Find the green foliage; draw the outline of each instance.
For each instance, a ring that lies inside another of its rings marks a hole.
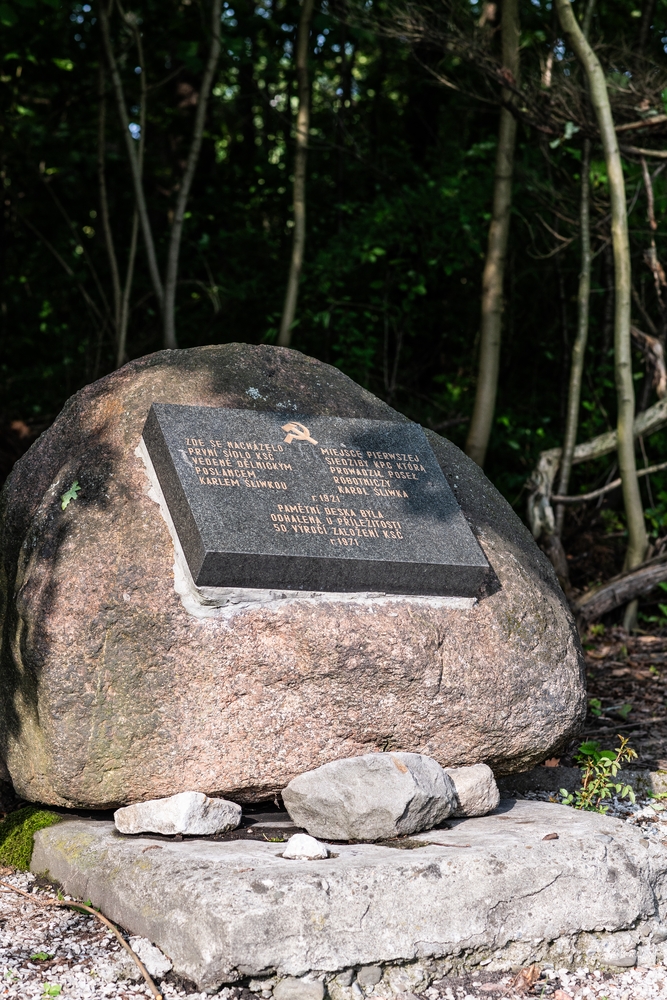
[[[606,802],[614,793],[620,798],[627,798],[634,803],[635,796],[631,786],[614,780],[623,764],[637,757],[636,753],[629,745],[629,740],[619,735],[619,746],[614,750],[601,750],[598,741],[589,741],[582,743],[575,758],[583,772],[581,788],[570,794],[566,789],[561,789],[562,800],[565,805],[571,805],[577,809],[607,813],[610,807]]]
[[[49,960],[52,956],[46,952],[40,951],[30,956],[30,960],[34,962],[37,961],[45,961]]]
[[[77,495],[81,488],[77,480],[75,480],[71,487],[61,496],[61,509],[65,510],[71,501],[77,499]]]
[[[490,88],[479,102],[467,95],[480,90],[475,68],[429,46],[429,68],[456,79],[457,91],[439,86],[403,42],[336,19],[334,8],[322,5],[314,16],[311,51],[312,112],[307,184],[307,243],[293,346],[337,366],[412,418],[463,444],[474,398],[483,260],[488,236],[498,122]],[[0,419],[51,419],[74,391],[115,367],[111,328],[104,304],[113,300],[97,177],[98,71],[103,58],[96,5],[50,0],[0,0],[5,55],[0,70],[0,177],[4,198],[0,254]],[[237,0],[224,6],[221,59],[208,109],[202,152],[186,217],[177,306],[177,336],[183,348],[232,341],[275,343],[284,294],[292,236],[292,191],[296,82],[293,51],[300,0]],[[486,471],[510,500],[523,508],[522,488],[540,450],[561,444],[579,268],[578,225],[578,198],[582,135],[574,121],[564,121],[559,137],[520,127],[507,267],[499,394]],[[148,86],[144,184],[161,267],[166,259],[169,220],[181,179],[206,49],[207,4],[138,0],[132,10],[142,24],[143,73],[131,32],[113,7],[111,29],[132,122],[139,114],[143,80]],[[594,147],[591,174],[595,239],[590,332],[579,441],[611,428],[615,422],[615,392],[606,308],[610,297],[604,251],[609,183],[600,150]],[[124,143],[107,74],[105,165],[118,268],[125,273],[134,208]],[[160,324],[140,239],[128,337],[130,358],[160,349]],[[646,208],[639,164],[626,164],[630,197],[633,274],[640,297],[659,322],[650,271],[644,265]],[[528,79],[553,51],[553,11],[543,3],[522,7],[522,62]],[[620,37],[630,50],[639,30],[623,8],[598,0],[593,32],[610,46]],[[667,207],[667,172],[654,179],[658,256],[665,260],[664,214]],[[574,468],[572,490],[584,490],[610,469],[607,460]],[[664,55],[657,26],[645,55],[658,66]],[[621,520],[609,524],[609,534],[625,531]]]
[[[55,997],[60,995],[62,991],[62,986],[58,984],[43,984],[43,996],[48,997]]]
[[[53,813],[35,806],[27,806],[7,815],[0,825],[0,863],[25,871],[29,870],[33,847],[33,836],[35,832],[59,822],[61,818]]]
[[[598,717],[602,715],[602,708],[601,701],[596,698],[591,698],[588,703],[589,711],[594,717]]]

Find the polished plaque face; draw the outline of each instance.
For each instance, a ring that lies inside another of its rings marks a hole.
[[[152,404],[144,429],[143,436],[195,584],[201,587],[241,587],[333,592],[370,592],[475,597],[488,572],[488,564],[463,515],[419,424],[165,404]]]

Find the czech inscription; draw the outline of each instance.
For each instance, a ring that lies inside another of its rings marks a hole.
[[[373,590],[394,593],[451,593],[466,597],[479,588],[488,567],[420,427],[410,423],[319,417],[289,420],[277,413],[153,404],[143,434],[195,582],[207,586],[254,586],[331,590]]]

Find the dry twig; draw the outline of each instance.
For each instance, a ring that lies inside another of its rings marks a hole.
[[[50,906],[69,908],[81,911],[82,910],[98,919],[101,923],[111,931],[136,964],[156,1000],[162,1000],[162,996],[142,962],[111,921],[98,911],[84,903],[72,900],[59,900],[48,897],[44,898],[25,891],[4,881],[0,880],[0,886],[25,897],[37,905],[45,907]]]

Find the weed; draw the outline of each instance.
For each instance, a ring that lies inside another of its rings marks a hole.
[[[29,869],[33,846],[33,834],[39,830],[52,825],[60,821],[60,817],[53,813],[34,806],[27,806],[7,815],[5,819],[0,823],[0,863],[25,871]]]
[[[596,698],[591,698],[588,703],[590,714],[597,718],[602,715],[602,705],[600,700]]]
[[[561,788],[564,803],[578,809],[603,813],[609,812],[609,805],[602,804],[615,793],[620,798],[627,798],[634,803],[635,796],[631,786],[614,781],[623,764],[637,757],[636,752],[628,746],[630,740],[619,735],[619,746],[614,750],[601,750],[598,741],[587,741],[581,745],[575,758],[583,770],[582,786],[572,794]]]
[[[30,956],[30,960],[34,962],[35,961],[46,961],[52,957],[52,956],[42,951],[40,951]]]
[[[60,995],[62,991],[62,986],[58,984],[43,984],[43,997],[55,997]]]

